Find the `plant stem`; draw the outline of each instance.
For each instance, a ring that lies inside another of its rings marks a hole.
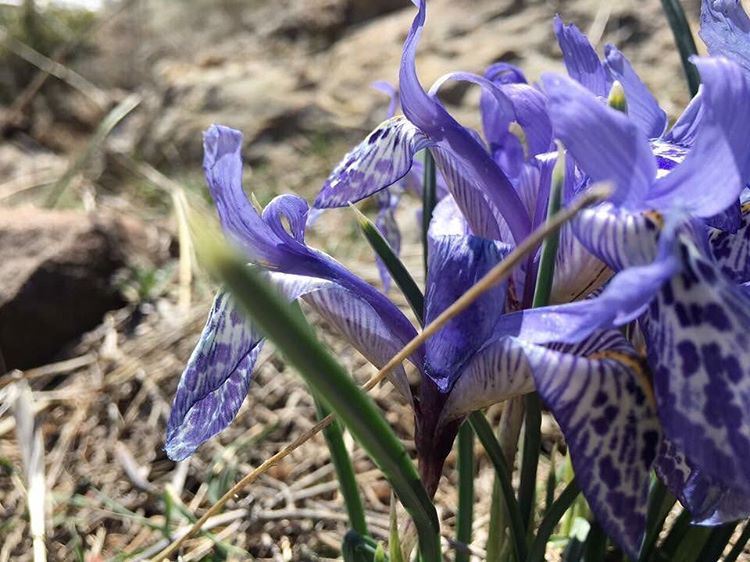
[[[459,428],[458,439],[458,506],[456,528],[456,540],[460,543],[471,544],[472,534],[474,499],[474,434],[470,424],[466,422]],[[457,550],[455,556],[455,562],[469,562],[470,557],[467,551]]]
[[[526,531],[522,516],[515,498],[509,470],[499,444],[485,416],[480,412],[473,412],[468,418],[470,424],[484,448],[492,463],[499,481],[506,509],[509,517],[511,536],[517,561],[525,562],[527,549],[526,544]]]
[[[545,558],[546,547],[551,535],[561,518],[574,502],[580,492],[580,490],[574,478],[566,487],[547,512],[540,525],[530,551],[527,562],[543,562]]]
[[[697,94],[700,83],[700,77],[695,66],[688,60],[693,56],[697,54],[697,48],[689,24],[679,0],[662,0],[662,6],[665,13],[676,42],[680,55],[683,68],[690,92],[692,97]]]

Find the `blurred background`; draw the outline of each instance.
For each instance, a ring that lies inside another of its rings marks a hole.
[[[184,217],[187,206],[211,208],[201,171],[201,134],[212,122],[232,126],[245,132],[246,187],[264,204],[280,192],[295,192],[311,200],[336,162],[385,116],[388,100],[370,84],[377,80],[396,81],[402,45],[415,10],[407,0],[82,0],[78,1],[0,0],[0,495],[0,560],[30,559],[44,551],[51,560],[141,559],[151,557],[244,473],[314,423],[314,409],[302,385],[268,349],[263,354],[256,382],[236,424],[192,459],[175,466],[162,453],[164,429],[177,379],[202,327],[214,288],[194,262]],[[430,0],[428,20],[418,56],[419,72],[425,85],[453,70],[480,71],[491,62],[506,61],[520,66],[532,82],[544,71],[563,69],[551,22],[555,13],[576,24],[600,47],[612,41],[624,52],[673,118],[689,99],[680,64],[659,0]],[[214,530],[187,543],[185,559],[313,560],[338,557],[345,519],[323,441],[318,439],[269,473],[212,525]],[[325,213],[311,234],[312,244],[333,254],[377,285],[377,271],[348,209]],[[375,533],[387,533],[390,490],[361,451],[354,452]],[[448,83],[440,93],[446,105],[467,125],[477,124],[478,91],[462,83]],[[374,394],[408,443],[412,434],[410,413],[385,386]],[[421,256],[413,205],[403,207],[404,259],[418,270]],[[480,555],[493,471],[479,470],[475,541]],[[363,359],[328,335],[324,336],[357,378],[372,372]],[[450,472],[438,494],[446,534],[451,532],[455,499]],[[697,30],[698,0],[683,3]],[[545,433],[550,451],[559,440],[553,428]]]

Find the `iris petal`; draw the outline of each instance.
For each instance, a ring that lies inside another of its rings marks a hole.
[[[644,534],[650,473],[660,438],[659,425],[654,406],[647,398],[647,377],[635,353],[619,332],[605,332],[562,353],[538,346],[529,346],[527,353],[539,394],[555,416],[566,439],[577,480],[597,520],[605,530],[631,558],[636,559]]]
[[[440,103],[425,92],[420,83],[416,73],[416,50],[425,20],[425,0],[420,0],[417,5],[419,9],[405,42],[399,75],[402,107],[407,118],[422,131],[443,150],[450,153],[453,159],[461,164],[453,168],[465,175],[464,183],[485,194],[490,203],[506,222],[515,241],[523,239],[530,231],[530,221],[512,185],[484,148],[470,132],[455,121]]]
[[[443,236],[430,239],[428,273],[425,300],[425,322],[430,323],[469,288],[480,279],[510,251],[509,246],[473,236]],[[505,302],[506,284],[501,284],[489,290],[465,310],[447,323],[442,329],[425,344],[425,370],[441,392],[450,390],[469,358],[491,335],[497,319],[502,312]]]
[[[735,64],[725,59],[696,58],[692,60],[699,69],[703,83],[702,100],[702,116],[696,141],[682,163],[665,176],[658,179],[648,197],[648,205],[657,209],[680,208],[695,216],[706,218],[719,214],[736,202],[744,186],[750,179],[750,153],[747,149],[747,132],[750,128],[750,75]]]
[[[568,74],[575,80],[596,96],[603,97],[607,96],[612,82],[592,45],[584,34],[573,24],[565,25],[560,17],[556,16],[554,20],[554,29],[563,57]]]
[[[712,228],[709,233],[709,245],[713,256],[722,272],[737,283],[746,283],[750,281],[750,205],[745,204],[743,208],[739,227],[736,232],[731,232]]]
[[[347,154],[326,180],[314,203],[316,208],[341,207],[368,197],[391,185],[406,175],[411,168],[415,154],[431,144],[428,138],[416,127],[402,116],[389,119],[380,125],[363,141]]]
[[[611,198],[612,202],[627,209],[638,210],[643,208],[643,202],[656,176],[656,163],[646,137],[628,116],[603,104],[576,82],[558,75],[546,74],[541,77],[549,99],[548,105],[556,136],[561,140],[583,170],[595,181],[612,181],[615,185],[615,192]]]
[[[684,453],[689,464],[700,469],[707,476],[728,487],[750,493],[750,467],[744,459],[750,458],[750,379],[748,372],[750,341],[750,298],[738,285],[722,275],[712,262],[703,255],[695,245],[683,239],[680,245],[681,273],[675,276],[663,287],[650,307],[647,321],[644,325],[660,418],[667,438]]]
[[[661,444],[655,465],[656,472],[668,488],[691,514],[695,525],[716,525],[747,518],[750,514],[750,494],[731,488],[705,475],[702,471],[692,468],[674,444],[664,439]]]
[[[701,5],[701,24],[699,33],[708,48],[709,53],[714,56],[723,56],[730,57],[750,72],[750,19],[744,11],[740,0],[702,0]]]

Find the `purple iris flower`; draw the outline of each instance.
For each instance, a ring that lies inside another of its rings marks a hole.
[[[703,0],[701,8],[701,20],[700,35],[707,46],[710,54],[716,56],[724,56],[735,61],[748,72],[750,72],[750,19],[743,9],[740,0]]]
[[[628,468],[623,457],[606,449],[583,449],[577,435],[587,423],[605,432],[620,429],[582,414],[575,426],[565,423],[562,410],[539,379],[535,382],[564,430],[587,500],[607,531],[631,554],[637,550],[642,534],[646,487],[620,490],[628,472],[639,472],[642,479],[653,466],[700,523],[715,524],[750,513],[747,469],[741,466],[749,423],[744,414],[722,423],[709,414],[709,384],[727,399],[728,412],[747,412],[746,376],[713,371],[715,356],[703,355],[704,348],[730,330],[740,338],[748,329],[744,313],[724,314],[733,298],[746,302],[746,291],[731,281],[748,282],[743,272],[748,266],[744,219],[739,214],[738,198],[747,179],[749,151],[743,139],[748,128],[748,83],[737,66],[723,59],[696,59],[704,83],[702,91],[668,132],[666,115],[623,55],[608,45],[604,64],[578,28],[555,21],[555,28],[571,79],[552,75],[543,77],[543,94],[529,86],[525,104],[514,103],[504,86],[525,83],[519,74],[493,81],[491,69],[483,78],[460,72],[447,77],[476,81],[483,87],[482,122],[486,141],[454,122],[434,95],[442,80],[426,93],[415,75],[415,48],[424,20],[424,2],[407,39],[401,69],[401,94],[406,119],[378,130],[350,154],[325,185],[315,204],[333,205],[331,184],[339,200],[358,200],[386,186],[402,169],[383,167],[388,173],[373,173],[371,156],[401,162],[406,170],[413,148],[407,143],[378,140],[406,135],[435,151],[452,197],[466,221],[465,231],[510,244],[519,241],[501,204],[495,205],[491,192],[511,184],[531,226],[543,220],[550,180],[540,178],[555,155],[545,154],[552,135],[535,154],[521,156],[507,129],[510,120],[522,124],[520,108],[534,108],[538,94],[544,96],[543,115],[526,120],[524,131],[545,130],[551,119],[555,136],[563,141],[578,165],[569,175],[569,198],[596,180],[611,180],[617,188],[611,201],[585,213],[564,233],[556,267],[556,288],[563,274],[578,281],[574,291],[557,290],[558,303],[589,296],[615,272],[619,272],[598,298],[572,304],[507,314],[496,329],[528,343],[576,342],[597,332],[638,320],[647,342],[652,374],[640,379],[647,394],[653,394],[665,432],[655,464],[649,454]],[[608,108],[604,102],[615,80],[623,84],[629,115]],[[706,325],[715,332],[680,325],[686,313],[702,315],[699,302],[706,302]],[[662,215],[687,217],[689,226],[672,226],[665,235]],[[687,353],[699,376],[684,381],[681,359]],[[681,300],[673,296],[686,277],[701,278]],[[733,277],[720,289],[711,276],[695,273],[709,270],[726,282],[719,269]],[[740,340],[721,353],[742,353]],[[524,181],[534,163],[539,173],[533,181]],[[700,434],[717,446],[689,441]],[[518,298],[506,308],[524,308],[525,298]],[[607,404],[613,417],[619,404]],[[516,286],[516,297],[530,293]],[[498,172],[508,181],[495,183]],[[498,168],[487,165],[487,155]]]
[[[744,140],[750,127],[750,76],[725,59],[695,59],[703,79],[702,91],[668,133],[664,114],[624,57],[611,46],[604,64],[581,33],[557,20],[556,29],[571,78],[545,75],[542,89],[528,85],[520,71],[508,66],[490,67],[483,76],[455,72],[425,92],[416,75],[416,47],[426,17],[423,0],[405,43],[400,73],[402,115],[380,125],[337,166],[315,201],[316,208],[343,206],[384,190],[409,173],[417,150],[431,148],[449,193],[437,206],[430,229],[424,316],[429,323],[543,221],[551,177],[553,136],[562,139],[575,161],[566,173],[566,200],[600,179],[615,183],[612,200],[580,215],[562,234],[553,294],[561,304],[526,311],[533,288],[534,259],[508,283],[486,294],[444,328],[409,359],[423,379],[417,397],[412,395],[402,368],[395,372],[392,382],[414,404],[417,452],[425,485],[433,493],[461,419],[472,411],[536,388],[562,428],[583,493],[605,531],[635,558],[643,537],[650,470],[655,469],[701,524],[717,524],[750,513],[750,470],[744,461],[750,453],[750,379],[746,371],[750,320],[747,214],[734,221],[731,211],[750,175],[750,153]],[[225,127],[212,127],[205,135],[205,174],[226,234],[289,300],[302,299],[377,367],[382,365],[417,333],[406,317],[385,297],[332,258],[305,245],[308,204],[293,195],[275,198],[261,214],[248,201],[241,187],[241,134]],[[167,452],[174,459],[184,458],[231,422],[245,397],[263,339],[235,308],[230,296],[220,292],[178,388],[168,426]],[[437,91],[445,79],[469,80],[481,86],[483,137],[457,123],[438,100]],[[647,346],[647,363],[615,328],[637,320]],[[629,114],[619,113],[602,103],[615,79],[624,86]],[[516,122],[524,132],[523,143],[510,129]]]

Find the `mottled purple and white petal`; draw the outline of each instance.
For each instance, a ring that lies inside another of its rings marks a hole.
[[[389,119],[380,125],[363,141],[347,154],[328,177],[314,202],[314,206],[318,208],[341,207],[361,200],[391,185],[406,175],[411,168],[415,154],[432,143],[419,129],[403,116],[399,116]]]
[[[220,291],[215,298],[205,326],[198,342],[180,379],[173,402],[167,427],[166,452],[172,460],[182,460],[191,455],[198,446],[227,427],[234,418],[247,394],[254,366],[263,344],[263,337],[246,319],[229,294]]]
[[[667,125],[667,117],[665,112],[659,105],[657,101],[635,72],[627,58],[616,48],[612,45],[606,45],[605,49],[606,65],[612,76],[622,84],[626,97],[628,114],[641,130],[647,138],[658,138],[663,134]]]
[[[566,439],[577,480],[598,522],[609,536],[632,558],[636,559],[645,531],[650,475],[660,438],[660,430],[654,404],[649,400],[648,376],[641,360],[618,331],[600,333],[585,341],[562,352],[538,346],[527,346],[526,354],[539,394],[553,413]]]
[[[742,205],[740,224],[739,228],[734,232],[714,228],[710,230],[708,236],[711,253],[722,273],[738,283],[745,283],[750,282],[750,204]]]
[[[724,56],[732,59],[743,67],[746,71],[750,72],[750,19],[744,10],[740,0],[701,0],[701,22],[699,34],[708,48],[709,53],[714,56]]]
[[[681,272],[663,286],[649,308],[648,322],[644,324],[649,360],[654,376],[654,388],[665,436],[682,452],[690,465],[699,468],[707,476],[728,487],[750,493],[750,467],[745,459],[750,458],[750,330],[750,298],[737,284],[723,275],[689,238],[682,236],[679,247]]]
[[[663,438],[655,464],[655,471],[672,493],[691,514],[695,525],[718,525],[750,517],[750,494],[729,487],[707,476],[700,470],[692,468],[678,449],[666,439]]]

